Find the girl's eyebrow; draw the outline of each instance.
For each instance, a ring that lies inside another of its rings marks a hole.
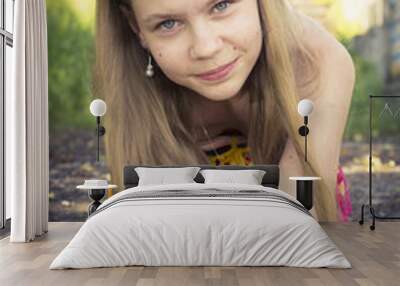
[[[179,18],[180,14],[172,13],[173,14],[161,13],[153,13],[155,14],[151,14],[144,19],[144,23],[149,24],[147,23],[151,23],[154,21],[162,19],[177,18]],[[209,0],[205,5],[205,7],[208,7],[212,5],[219,0]],[[198,0],[194,0],[196,1]]]
[[[178,14],[164,14],[154,13],[156,14],[151,14],[151,15],[144,19],[144,23],[147,24],[149,24],[157,20],[173,18],[179,18],[180,15]]]

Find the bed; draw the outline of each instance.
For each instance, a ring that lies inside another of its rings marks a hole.
[[[139,177],[136,171],[138,166],[125,166],[124,171],[124,179],[125,189],[103,202],[95,213],[91,215],[71,241],[52,262],[50,269],[108,267],[137,265],[152,266],[271,266],[351,268],[350,263],[308,211],[294,198],[278,189],[279,183],[279,167],[275,165],[259,165],[247,167],[235,166],[217,166],[199,165],[200,170],[214,169],[233,170],[265,170],[260,185],[229,183],[204,183],[204,179],[200,172],[195,176],[193,183],[170,184],[138,185]],[[168,169],[175,166],[162,166]]]

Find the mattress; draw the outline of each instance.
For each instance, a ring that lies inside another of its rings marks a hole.
[[[114,267],[138,265],[151,266],[273,266],[351,268],[350,263],[308,211],[293,197],[277,189],[255,185],[229,184],[210,184],[191,183],[164,185],[139,186],[125,190],[104,201],[98,209],[82,226],[75,236],[50,265],[51,269],[106,267]]]

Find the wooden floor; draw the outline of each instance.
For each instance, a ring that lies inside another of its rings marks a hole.
[[[175,286],[184,285],[225,285],[229,286],[240,285],[258,286],[265,285],[370,285],[400,285],[400,222],[382,222],[377,224],[377,229],[373,232],[369,230],[368,225],[360,226],[356,223],[346,224],[322,224],[324,228],[332,239],[344,253],[352,264],[353,268],[348,270],[332,269],[314,269],[279,267],[132,267],[77,270],[48,270],[49,265],[54,258],[59,253],[80,227],[82,223],[50,223],[48,234],[32,243],[24,244],[10,244],[8,237],[0,241],[0,285],[4,286],[31,285],[73,286],[78,285],[138,285],[142,286],[159,285]]]

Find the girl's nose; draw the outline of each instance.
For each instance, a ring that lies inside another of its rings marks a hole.
[[[217,29],[206,23],[202,23],[197,25],[192,30],[192,43],[190,47],[190,55],[192,59],[205,59],[214,57],[223,47],[223,42]]]

